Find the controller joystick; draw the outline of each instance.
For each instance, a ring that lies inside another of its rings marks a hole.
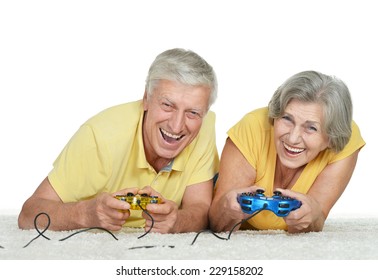
[[[260,197],[264,196],[264,190],[262,189],[257,189],[255,193],[255,195]],[[252,194],[254,193],[250,193],[248,194]]]
[[[116,195],[115,198],[129,203],[130,205],[130,209],[135,210],[142,210],[146,208],[147,204],[159,204],[161,203],[161,199],[157,196],[149,196],[146,194],[139,194],[135,195],[132,193],[128,193],[125,195]]]
[[[281,192],[275,190],[272,197],[266,197],[263,190],[259,189],[254,193],[243,193],[238,195],[237,199],[242,209],[242,211],[248,214],[251,214],[257,211],[263,210],[267,210],[271,211],[280,217],[284,217],[288,215],[292,211],[297,209],[301,206],[301,202],[295,199],[289,197],[283,196]]]

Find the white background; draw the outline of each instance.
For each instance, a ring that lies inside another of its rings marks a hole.
[[[377,185],[375,180],[377,172],[374,164],[377,154],[375,132],[377,120],[376,114],[378,49],[377,38],[378,17],[372,1],[361,0],[357,1],[246,1],[205,1],[154,0],[122,1],[0,1],[0,174],[1,178],[0,213],[18,213],[22,205],[51,169],[52,163],[71,136],[86,119],[107,107],[141,98],[144,90],[144,82],[149,66],[158,53],[170,48],[179,47],[193,50],[205,58],[215,69],[219,82],[219,97],[212,109],[217,113],[217,142],[220,153],[228,129],[250,110],[266,105],[276,88],[288,77],[302,70],[315,70],[340,77],[349,86],[354,102],[354,117],[367,144],[362,151],[353,177],[345,192],[332,211],[330,215],[376,215]]]

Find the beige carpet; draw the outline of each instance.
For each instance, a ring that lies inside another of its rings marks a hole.
[[[283,231],[239,231],[232,233],[228,240],[219,239],[209,232],[204,232],[197,236],[196,233],[174,234],[162,234],[150,233],[139,239],[144,232],[138,229],[125,229],[119,232],[111,233],[97,229],[84,232],[74,231],[56,232],[47,230],[44,234],[33,241],[39,234],[36,230],[21,230],[17,228],[17,215],[2,215],[0,221],[0,259],[7,260],[115,260],[123,259],[136,260],[146,259],[173,260],[317,260],[378,260],[378,218],[328,218],[323,232],[290,235]],[[228,238],[228,233],[221,233],[219,237]],[[74,233],[78,233],[70,237]]]

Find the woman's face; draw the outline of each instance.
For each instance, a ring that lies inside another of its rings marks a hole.
[[[274,120],[274,137],[277,153],[282,164],[287,167],[294,169],[303,166],[312,160],[322,151],[328,147],[329,143],[329,139],[324,129],[324,124],[323,109],[321,105],[317,103],[302,102],[297,100],[291,100],[287,106],[282,117]]]

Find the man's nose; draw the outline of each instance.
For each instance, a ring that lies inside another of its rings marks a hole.
[[[170,129],[175,133],[179,133],[182,131],[185,121],[185,114],[184,112],[176,111],[171,115],[169,122]]]

